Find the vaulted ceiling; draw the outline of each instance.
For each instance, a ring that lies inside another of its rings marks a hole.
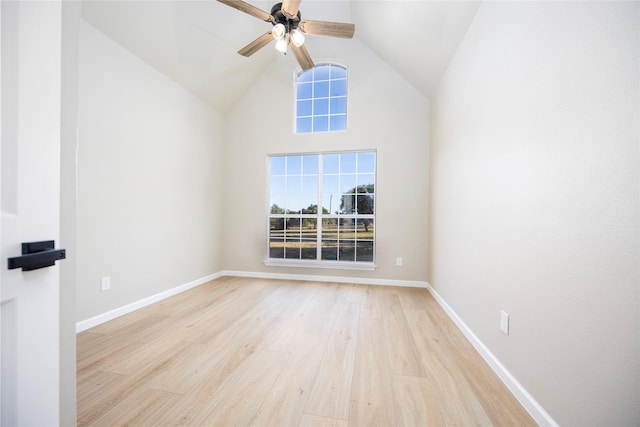
[[[239,49],[271,28],[270,24],[213,0],[185,1],[109,1],[83,1],[82,12],[83,19],[143,60],[220,111],[227,112],[267,67],[281,55],[268,45],[249,58],[236,54]],[[425,96],[430,97],[462,39],[479,5],[480,1],[358,0],[303,0],[300,9],[303,19],[355,23],[355,37],[381,58]],[[323,44],[350,41],[310,35],[307,38],[312,57],[323,57]],[[250,4],[268,12],[276,1],[246,0]],[[297,65],[291,54],[291,68]]]

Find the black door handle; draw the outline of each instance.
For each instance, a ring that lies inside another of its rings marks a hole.
[[[8,258],[8,269],[22,268],[22,271],[29,271],[51,266],[55,265],[55,261],[66,258],[66,249],[55,249],[55,243],[52,239],[51,241],[46,241],[22,243],[22,256]]]

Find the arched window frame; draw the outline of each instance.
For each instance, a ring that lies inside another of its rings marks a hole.
[[[347,130],[347,111],[348,77],[347,67],[343,64],[331,61],[324,61],[316,64],[314,68],[306,71],[298,70],[295,74],[294,82],[295,106],[294,132],[299,134],[310,133],[343,131]]]

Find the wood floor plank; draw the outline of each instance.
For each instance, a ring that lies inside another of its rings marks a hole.
[[[146,343],[152,341],[165,333],[169,324],[176,320],[167,314],[154,314],[156,313],[147,316],[139,317],[131,324],[124,326],[120,325],[116,328],[109,328],[105,326],[106,331],[100,332],[110,335],[117,335],[122,338],[130,341],[134,341]],[[113,321],[118,322],[119,318]],[[108,322],[107,325],[112,322]]]
[[[392,373],[399,375],[420,377],[424,375],[424,370],[420,362],[420,358],[412,336],[411,336],[398,295],[395,293],[380,296],[381,302],[383,309],[385,337],[389,354],[389,361]]]
[[[448,424],[460,421],[465,425],[491,425],[486,413],[478,398],[477,394],[472,391],[464,374],[457,369],[455,362],[450,359],[448,352],[452,349],[441,337],[424,310],[412,310],[405,310],[405,315],[409,329],[416,343],[425,371],[425,376],[435,393],[429,396],[435,399],[436,404],[445,423]]]
[[[359,316],[356,308],[358,304],[345,302],[337,317],[326,348],[318,371],[317,380],[314,384],[305,412],[311,414],[346,420],[349,413],[352,378],[356,347],[356,339]]]
[[[306,334],[299,337],[298,344],[282,373],[271,389],[252,424],[256,426],[294,426],[300,423],[313,385],[316,378],[320,364],[329,336]]]
[[[105,335],[101,334],[91,334],[91,340],[87,340],[78,346],[77,359],[77,376],[80,381],[84,375],[89,374],[108,365],[110,361],[117,360],[124,355],[133,353],[138,349],[145,344],[133,341],[129,341],[118,336]],[[80,334],[80,337],[86,336],[88,334]]]
[[[302,427],[347,427],[349,423],[345,420],[341,420],[333,418],[323,417],[311,414],[304,414],[304,415],[299,426]]]
[[[125,381],[121,382],[105,391],[101,398],[86,411],[82,407],[82,417],[78,416],[78,425],[91,425],[135,392],[147,388],[149,382],[162,373],[172,369],[175,365],[176,361],[180,359],[180,353],[187,350],[178,344],[173,343],[173,345],[155,359],[146,361],[143,365],[138,366],[138,370],[134,374],[124,375]]]
[[[363,318],[359,321],[357,337],[357,350],[355,358],[351,397],[351,406],[349,414],[349,424],[355,426],[386,426],[390,427],[396,425],[396,419],[393,401],[393,396],[389,366],[385,341],[385,337],[383,319]]]
[[[437,394],[438,390],[433,387],[426,378],[412,377],[393,375],[393,387],[395,399],[397,421],[399,426],[442,426],[446,425],[445,420],[442,416],[440,409],[438,405]],[[465,425],[463,422],[459,422],[454,425]]]
[[[91,413],[99,406],[99,402],[104,399],[104,396],[109,394],[110,390],[117,388],[126,382],[127,378],[122,375],[107,373],[99,370],[94,370],[88,374],[80,381],[78,381],[77,392],[78,420],[89,419],[93,419],[97,418]]]
[[[378,319],[382,319],[383,316],[380,293],[382,292],[382,287],[378,286],[369,286],[363,292],[360,310],[361,316],[365,318]]]
[[[281,313],[286,315],[279,328],[273,328],[266,334],[263,341],[267,349],[271,351],[288,352],[294,351],[298,343],[300,338],[305,332],[312,318],[313,314],[312,307],[314,299],[319,297],[313,289],[308,287],[303,284],[297,284],[289,287],[296,292],[291,294],[282,302]]]
[[[466,378],[472,392],[477,398],[493,425],[535,426],[533,420],[516,399],[482,359],[475,349],[462,349],[453,353],[453,359],[457,362],[457,366]]]
[[[194,420],[197,425],[219,426],[240,425],[246,426],[251,424],[267,395],[281,372],[289,357],[287,353],[268,351],[262,351],[240,376],[233,386],[228,389],[209,413],[203,414]]]
[[[97,420],[92,425],[97,427],[126,426],[145,426],[152,427],[163,425],[164,421],[164,413],[163,409],[172,406],[180,397],[180,395],[162,391],[146,388],[137,390]]]

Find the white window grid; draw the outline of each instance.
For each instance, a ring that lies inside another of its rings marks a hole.
[[[277,214],[271,214],[271,199],[268,207],[267,224],[267,258],[271,259],[270,253],[271,235],[271,219],[282,219],[286,231],[286,220],[294,218],[300,220],[300,226],[305,219],[316,222],[316,235],[314,239],[304,238],[301,231],[297,239],[287,238],[285,232],[283,238],[285,245],[283,257],[273,259],[284,259],[289,261],[302,260],[302,243],[308,241],[315,241],[316,254],[314,260],[324,263],[336,261],[347,263],[363,262],[375,264],[375,243],[376,239],[375,214],[376,193],[366,193],[374,198],[374,214],[344,214],[331,212],[332,206],[328,208],[329,214],[323,213],[322,196],[323,192],[322,183],[322,175],[338,175],[339,181],[343,175],[355,175],[351,173],[323,173],[323,155],[330,154],[340,154],[345,152],[339,153],[311,153],[318,155],[318,173],[316,174],[318,183],[316,214],[289,213]],[[353,239],[347,239],[341,238],[340,223],[344,221],[362,221],[365,220],[370,221],[374,225],[372,239],[357,239],[357,231]],[[363,261],[358,259],[357,250],[354,250],[354,260],[340,260],[340,241],[350,241],[357,248],[358,242],[372,244],[372,254],[369,260]],[[322,259],[323,241],[336,241],[338,245],[336,250],[337,259]],[[324,220],[335,221],[339,224],[337,237],[328,239],[323,237]],[[286,242],[299,242],[298,257],[286,257]],[[268,176],[311,176],[302,170],[300,174],[293,174],[271,175],[269,169]],[[375,178],[377,160],[374,156],[374,166],[373,173]],[[276,155],[272,157],[306,155],[304,154],[291,154],[289,155]],[[359,168],[356,160],[355,176],[359,174]],[[375,151],[358,151],[357,153],[371,153],[375,155]],[[336,195],[339,201],[344,192]]]

